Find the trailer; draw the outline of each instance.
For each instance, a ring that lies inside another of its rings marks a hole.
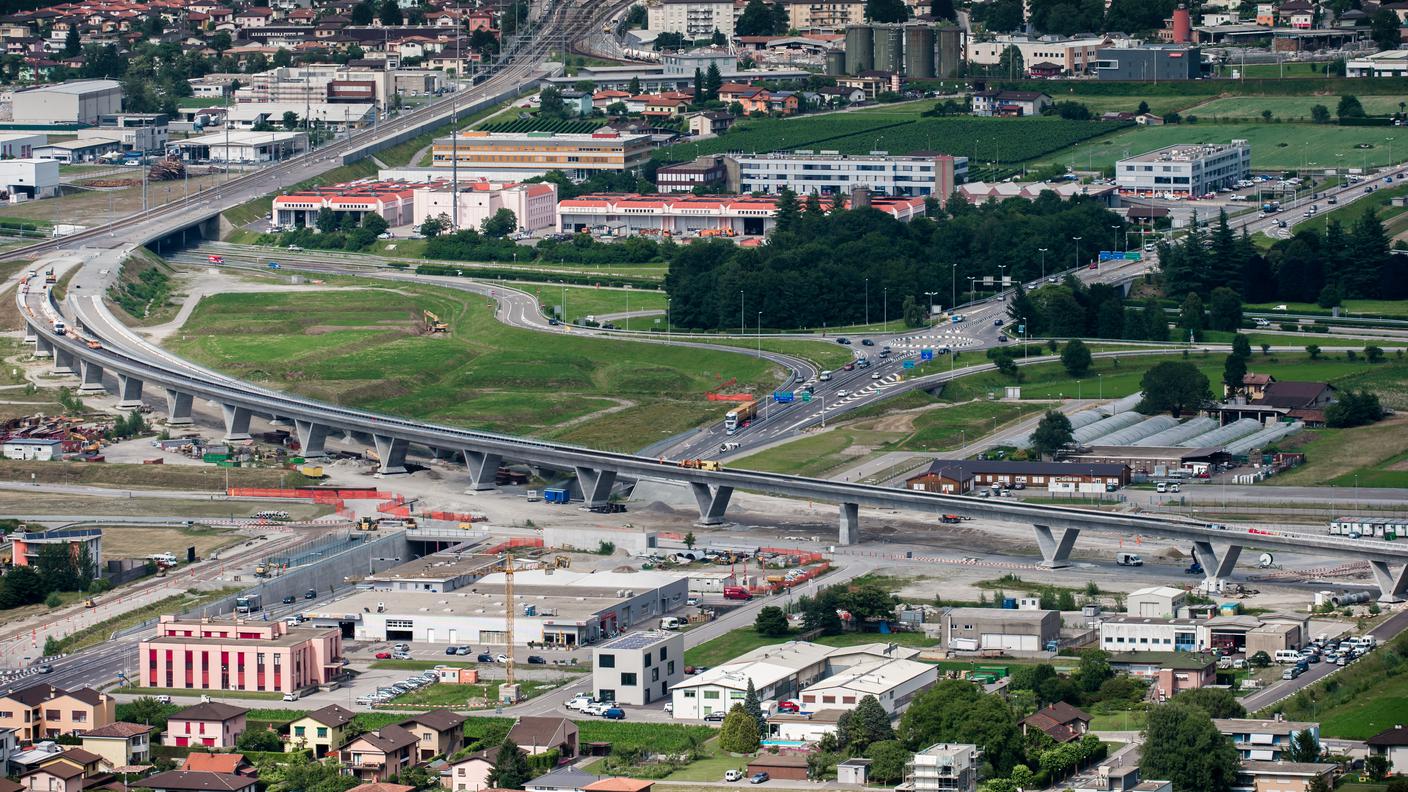
[[[570,492],[565,488],[548,488],[543,490],[543,501],[547,503],[560,504],[566,504],[570,502]]]

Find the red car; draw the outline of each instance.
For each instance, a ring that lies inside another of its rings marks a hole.
[[[222,256],[216,255],[211,255],[208,257],[208,261],[213,264],[221,264],[226,263]]]
[[[390,652],[381,651],[383,652],[378,652],[373,656],[377,659],[391,659],[392,656]]]
[[[789,700],[785,700],[778,703],[777,708],[779,712],[797,713],[801,710],[798,704]]]

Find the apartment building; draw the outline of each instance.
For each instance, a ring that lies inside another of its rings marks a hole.
[[[80,734],[115,722],[115,702],[111,697],[90,688],[85,688],[69,691],[44,683],[38,683],[0,695],[0,729],[13,729],[21,742],[32,742],[64,735]]]
[[[1180,196],[1199,196],[1248,178],[1251,171],[1251,148],[1248,140],[1234,139],[1228,144],[1198,144],[1167,147],[1117,161],[1115,182],[1121,193],[1147,196],[1169,194]]]
[[[524,178],[559,169],[571,178],[585,178],[595,171],[624,171],[639,168],[649,160],[652,148],[651,135],[602,132],[586,134],[530,133],[495,133],[468,130],[455,137],[436,138],[433,145],[432,166],[449,169],[455,162],[469,174],[489,179],[498,178],[500,174]]]
[[[982,750],[972,744],[956,744],[940,743],[917,752],[906,765],[904,782],[895,788],[897,792],[976,792],[978,771],[982,754]]]
[[[1231,738],[1243,761],[1255,761],[1274,762],[1283,760],[1296,734],[1308,730],[1319,740],[1319,723],[1287,721],[1279,717],[1271,719],[1249,719],[1245,718],[1217,719],[1213,721],[1219,732]]]
[[[940,154],[918,155],[843,155],[835,152],[796,151],[731,156],[726,159],[729,192],[778,194],[785,188],[801,196],[816,192],[820,195],[847,194],[859,186],[872,193],[895,196],[948,196],[956,185],[967,178],[968,158]]]
[[[148,725],[117,721],[110,724],[92,729],[84,733],[81,738],[83,749],[102,757],[110,767],[118,767],[149,763],[151,759],[151,733],[154,729]]]
[[[679,34],[690,40],[712,37],[716,31],[731,39],[734,35],[735,12],[732,0],[713,2],[709,0],[660,0],[647,5],[648,28],[652,31]]]
[[[683,634],[676,632],[650,630],[622,636],[593,650],[593,670],[592,689],[599,700],[638,706],[669,696],[669,688],[684,679],[684,647]]]
[[[164,734],[164,745],[182,747],[233,748],[246,727],[246,714],[248,709],[219,702],[207,701],[184,709],[170,716]]]
[[[279,67],[250,75],[240,75],[240,85],[234,96],[236,103],[371,103],[383,107],[396,93],[396,71],[387,69],[356,68],[334,64],[308,64],[299,66]],[[304,28],[299,35],[307,37],[310,33]]]
[[[398,725],[389,725],[377,730],[366,733],[352,740],[340,752],[344,774],[351,775],[366,783],[385,783],[393,776],[414,765],[418,741],[415,735]]]
[[[315,758],[321,758],[339,749],[346,741],[346,735],[356,713],[337,705],[328,705],[296,719],[289,724],[289,739],[286,745],[286,751],[313,750]]]
[[[336,628],[290,627],[281,621],[247,622],[240,620],[183,620],[164,614],[157,626],[157,634],[139,643],[139,678],[149,687],[196,690],[251,690],[289,693],[302,691],[330,681],[342,673],[342,635]]]

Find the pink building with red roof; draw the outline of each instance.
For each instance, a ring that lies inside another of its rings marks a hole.
[[[360,222],[361,217],[372,212],[381,215],[392,227],[409,224],[412,220],[413,194],[424,185],[403,181],[360,180],[353,182],[323,187],[308,188],[298,192],[277,196],[272,205],[273,223],[280,226],[313,225],[321,209],[326,208],[339,213],[354,213]]]
[[[536,231],[552,229],[556,223],[557,185],[549,183],[497,183],[484,180],[461,180],[457,197],[447,181],[441,180],[418,187],[414,194],[413,221],[417,226],[432,217],[455,218],[455,207],[457,203],[459,228],[475,228],[502,209],[508,209],[514,213],[520,230]]]
[[[592,232],[610,236],[661,235],[677,237],[708,236],[763,236],[774,228],[777,209],[777,196],[725,195],[701,196],[678,194],[643,195],[637,194],[591,194],[560,201],[557,206],[557,229],[563,232]],[[869,197],[869,206],[906,222],[925,213],[924,199],[920,197]]]

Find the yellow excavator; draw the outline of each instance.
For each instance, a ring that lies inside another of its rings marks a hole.
[[[438,315],[433,312],[428,310],[423,310],[423,317],[427,330],[433,334],[439,333],[440,334],[448,333],[448,324],[440,319]]]

